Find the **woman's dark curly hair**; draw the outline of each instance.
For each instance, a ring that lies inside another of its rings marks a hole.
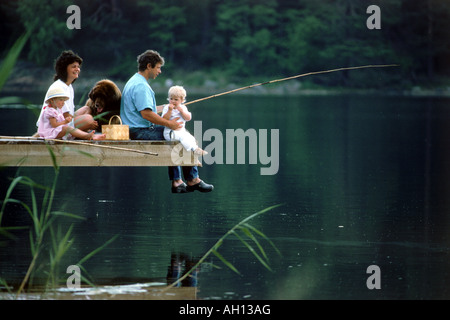
[[[55,66],[54,66],[56,74],[54,76],[54,81],[58,80],[59,79],[66,83],[67,79],[67,66],[75,62],[77,62],[81,65],[83,61],[84,60],[72,51],[70,50],[66,50],[68,51],[63,51],[60,55],[55,61]]]

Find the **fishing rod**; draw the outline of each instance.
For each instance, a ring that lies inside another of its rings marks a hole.
[[[132,152],[150,155],[157,156],[158,156],[158,153],[133,149],[119,147],[102,145],[84,142],[78,141],[67,140],[55,139],[46,139],[38,137],[28,137],[0,136],[0,139],[13,140],[18,140],[37,141],[52,142],[73,144],[89,146],[94,147],[110,149],[122,151]]]
[[[386,65],[369,65],[350,67],[346,67],[340,68],[321,71],[311,72],[306,73],[288,77],[280,79],[273,80],[260,83],[254,84],[240,88],[235,89],[225,92],[217,94],[185,103],[185,105],[191,104],[202,101],[217,97],[228,94],[255,87],[278,82],[294,79],[307,76],[321,74],[334,72],[347,70],[351,70],[367,68],[379,68],[400,66],[396,64],[388,64]]]

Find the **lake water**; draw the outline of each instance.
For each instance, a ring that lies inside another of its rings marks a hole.
[[[450,99],[359,95],[284,97],[230,95],[190,105],[194,121],[201,121],[203,133],[212,127],[225,135],[227,129],[255,129],[260,140],[265,128],[269,142],[271,130],[279,129],[279,169],[275,175],[261,175],[262,163],[250,164],[247,153],[246,164],[204,163],[199,176],[216,187],[212,193],[172,194],[166,168],[106,168],[82,167],[61,169],[54,208],[83,216],[86,220],[64,220],[64,229],[74,222],[74,242],[63,261],[63,266],[74,264],[82,257],[116,235],[116,240],[82,265],[94,282],[111,284],[150,281],[165,282],[172,253],[194,258],[204,255],[217,240],[241,220],[269,206],[281,205],[248,222],[268,237],[281,252],[281,256],[263,239],[258,240],[265,249],[272,271],[265,268],[239,239],[231,235],[217,251],[240,271],[239,276],[213,255],[206,260],[223,269],[217,269],[208,264],[201,265],[197,279],[198,299],[450,299]],[[15,241],[2,237],[0,243],[0,277],[12,283],[23,276],[30,261],[28,231],[16,233]],[[28,135],[34,132],[35,114],[23,108],[1,109],[0,135]],[[17,174],[28,176],[40,183],[51,184],[53,168],[6,168],[0,173],[0,195],[3,200],[10,178]],[[30,218],[16,205],[9,205],[2,222],[2,226],[30,224]],[[30,203],[29,188],[20,186],[13,196]],[[369,289],[368,283],[379,284],[380,288]],[[194,122],[190,121],[188,129],[194,130]],[[369,266],[378,266],[374,274]],[[204,148],[213,142],[203,141]],[[164,97],[158,97],[156,101],[165,102]]]

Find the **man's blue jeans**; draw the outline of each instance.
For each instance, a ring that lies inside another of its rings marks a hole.
[[[130,128],[130,138],[133,140],[165,140],[163,135],[163,131],[165,127],[160,125],[154,125],[148,128]],[[171,180],[177,180],[182,179],[181,172],[183,172],[184,177],[187,181],[192,180],[198,177],[198,170],[197,166],[182,166],[184,167],[176,166],[168,166],[169,178]]]

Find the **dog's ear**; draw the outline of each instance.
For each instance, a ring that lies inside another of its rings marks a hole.
[[[95,100],[94,97],[95,90],[96,88],[96,84],[90,91],[88,95],[88,96],[91,100]]]

